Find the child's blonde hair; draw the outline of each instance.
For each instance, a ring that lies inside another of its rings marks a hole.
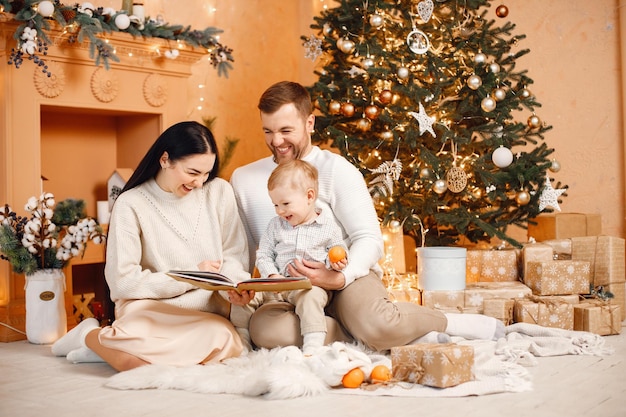
[[[306,192],[309,189],[313,189],[317,197],[318,191],[318,172],[316,168],[308,162],[299,159],[295,159],[288,162],[279,164],[273,171],[268,180],[267,187],[269,192],[278,186],[290,186],[295,189],[299,189]]]

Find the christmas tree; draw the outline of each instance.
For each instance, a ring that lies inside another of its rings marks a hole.
[[[314,143],[333,146],[362,172],[367,182],[383,225],[403,226],[404,233],[414,237],[418,246],[451,245],[467,240],[471,242],[490,241],[495,237],[519,247],[519,243],[506,233],[511,225],[524,227],[542,211],[559,210],[559,199],[568,187],[552,186],[548,171],[558,172],[558,161],[548,158],[554,151],[544,143],[544,134],[551,128],[535,111],[541,106],[529,88],[533,82],[525,70],[516,69],[516,60],[530,51],[517,45],[526,36],[514,33],[515,25],[507,20],[508,8],[502,4],[493,10],[489,0],[341,0],[336,7],[324,9],[311,26],[316,34],[303,38],[307,58],[319,61],[315,72],[319,79],[309,88],[316,110],[316,130],[313,136]]]

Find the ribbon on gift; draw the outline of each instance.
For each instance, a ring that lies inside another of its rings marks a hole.
[[[560,307],[565,304],[571,304],[563,299],[557,296],[544,297],[540,297],[533,295],[526,295],[525,300],[529,301],[535,304],[542,304],[546,306],[551,313],[555,312]],[[529,311],[523,303],[520,303],[521,309],[533,320],[534,324],[540,325],[539,320],[540,308],[537,309],[537,317],[534,316],[531,311]]]
[[[621,330],[621,324],[620,317],[616,317],[616,315],[612,313],[612,308],[614,305],[612,304],[610,299],[606,299],[598,297],[593,298],[584,298],[584,299],[579,306],[582,307],[585,305],[590,305],[594,307],[599,307],[602,313],[607,313],[608,321],[603,321],[599,324],[608,326],[610,330],[610,334],[619,334]],[[601,320],[606,316],[601,313],[600,318]]]

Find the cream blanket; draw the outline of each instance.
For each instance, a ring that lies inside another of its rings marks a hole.
[[[268,399],[283,399],[324,394],[379,395],[417,397],[458,397],[506,392],[520,392],[532,390],[532,382],[526,366],[536,366],[536,357],[566,355],[606,355],[614,353],[602,337],[591,333],[548,328],[526,323],[516,323],[506,328],[506,337],[496,341],[479,341],[454,338],[454,342],[474,347],[474,380],[452,387],[442,389],[402,382],[394,382],[387,385],[367,385],[358,389],[337,388],[341,383],[342,376],[354,367],[361,367],[367,376],[378,363],[392,367],[389,354],[370,352],[360,346],[337,342],[325,348],[320,354],[305,358],[300,349],[293,346],[269,350],[263,349],[216,364],[180,368],[160,365],[149,365],[114,375],[106,382],[106,386],[118,389],[175,389],[208,394],[224,393],[251,396],[262,396]]]

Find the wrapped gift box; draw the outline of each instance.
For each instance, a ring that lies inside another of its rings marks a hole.
[[[530,244],[525,244],[522,249],[521,261],[522,265],[522,277],[526,276],[527,270],[527,264],[530,262],[549,262],[554,260],[554,250],[552,246],[546,244],[540,243],[534,243]]]
[[[524,299],[519,299],[515,300],[514,311],[513,313],[515,322],[531,323],[546,327],[560,328],[567,330],[573,330],[574,322],[573,311],[574,305],[558,299],[558,297],[550,301],[545,300],[539,300],[534,297]]]
[[[484,300],[483,305],[483,314],[492,317],[496,318],[502,321],[505,325],[509,325],[513,323],[513,311],[515,303],[513,299],[495,298]]]
[[[433,308],[444,313],[468,314],[483,314],[483,310],[484,311],[482,306],[478,307],[455,307],[457,308],[449,307],[443,307],[439,306]]]
[[[626,319],[626,283],[623,282],[619,283],[608,284],[603,286],[603,290],[612,294],[613,294],[613,298],[610,299],[612,304],[619,305],[620,307],[621,319],[622,321]]]
[[[558,260],[568,260],[572,259],[572,239],[553,239],[540,242],[543,244],[551,246],[553,250],[553,259]]]
[[[519,278],[519,270],[518,268],[520,256],[520,250],[512,248],[510,249],[497,250],[491,249],[484,250],[478,249],[468,249],[467,253],[466,272],[466,283],[483,282],[496,282],[517,281]]]
[[[484,304],[484,300],[488,299],[499,298],[508,299],[523,298],[532,294],[532,292],[530,288],[521,282],[517,281],[515,282],[487,282],[471,284],[468,284],[464,293],[465,298],[464,303],[464,307],[482,307]]]
[[[585,331],[591,332],[602,336],[607,335],[619,334],[621,331],[621,319],[620,306],[599,300],[591,302],[584,302],[574,306],[574,330]]]
[[[473,380],[472,368],[474,363],[474,352],[472,346],[459,345],[451,343],[443,344],[435,344],[425,343],[391,348],[392,372],[393,379],[441,388],[449,387]]]
[[[427,290],[423,290],[421,295],[422,299],[422,305],[432,308],[457,310],[465,307],[464,301],[465,297],[464,291],[461,290],[457,291],[447,291]]]
[[[529,262],[527,266],[528,269],[524,277],[524,283],[531,288],[533,294],[540,295],[588,294],[590,291],[590,262],[567,260],[558,260],[547,262]]]
[[[552,213],[550,214],[542,214],[531,220],[537,224],[528,223],[528,239],[533,238],[539,242],[547,240],[587,236],[601,235],[601,218],[600,214],[569,213]]]
[[[621,238],[609,236],[591,236],[593,237],[572,238],[572,259],[576,260],[589,262],[592,274],[591,279],[591,283],[596,286],[622,282],[626,281],[625,270],[625,241]]]

